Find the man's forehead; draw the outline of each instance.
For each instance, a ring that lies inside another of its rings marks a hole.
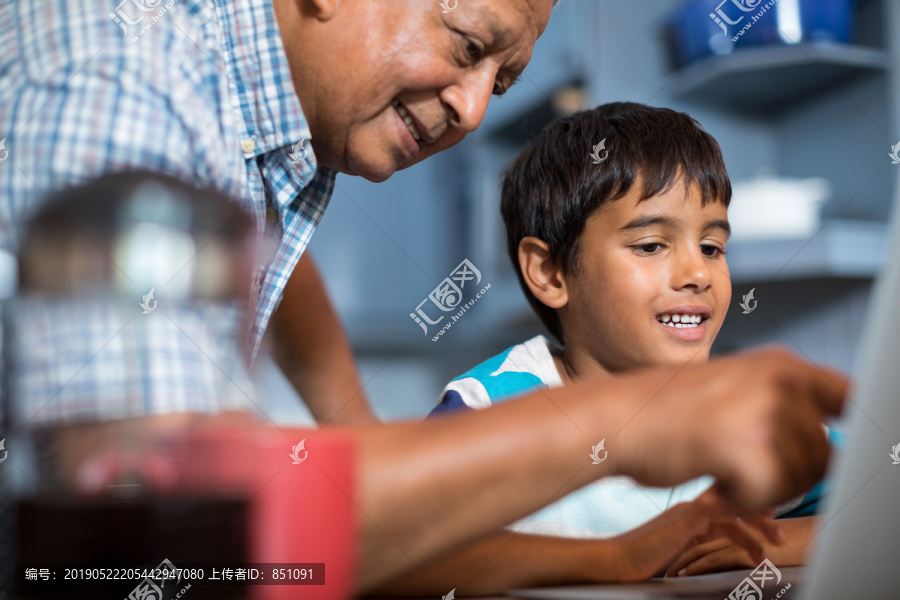
[[[501,46],[515,51],[501,70],[513,79],[517,78],[529,61],[534,43],[543,32],[547,25],[554,0],[481,0],[474,14],[479,14],[484,24],[494,31],[495,41]]]
[[[504,28],[513,26],[517,27],[524,24],[525,30],[532,34],[535,38],[541,35],[545,29],[549,20],[550,13],[554,4],[554,0],[478,0],[478,12],[485,16],[492,17],[499,22],[495,23]]]

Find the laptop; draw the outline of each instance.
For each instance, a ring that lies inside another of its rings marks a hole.
[[[599,584],[509,591],[513,597],[553,600],[626,600],[678,598],[768,600],[776,598],[790,600],[819,600],[838,599],[895,600],[900,598],[900,309],[900,203],[894,207],[889,255],[874,289],[854,373],[854,384],[844,411],[842,430],[848,435],[845,448],[831,463],[828,474],[832,487],[825,499],[814,543],[816,548],[807,566],[779,569],[770,564],[762,564],[752,571],[735,571],[680,578],[659,578],[636,584]]]

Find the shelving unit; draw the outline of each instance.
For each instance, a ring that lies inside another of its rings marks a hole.
[[[740,48],[731,54],[706,58],[687,66],[674,77],[670,84],[673,95],[689,102],[694,102],[752,116],[777,116],[799,103],[856,78],[876,72],[885,72],[888,67],[888,57],[885,51],[868,47],[820,42],[793,45],[767,46]]]
[[[831,277],[840,278],[870,278],[875,276],[884,263],[887,250],[888,231],[885,224],[860,221],[844,221],[836,220],[829,223],[817,234],[810,239],[779,239],[759,241],[734,241],[728,244],[728,260],[733,286],[748,282],[802,280]]]

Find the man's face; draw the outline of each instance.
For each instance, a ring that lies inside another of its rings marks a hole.
[[[334,17],[319,29],[332,28],[314,59],[320,63],[312,84],[296,82],[302,100],[305,95],[303,85],[316,85],[315,105],[310,125],[316,157],[327,166],[374,181],[383,181],[395,172],[454,145],[481,124],[491,95],[503,93],[513,84],[530,59],[534,43],[546,27],[552,7],[551,0],[446,0],[451,10],[445,13],[437,0],[341,0]]]
[[[566,276],[568,301],[561,314],[565,328],[567,349],[583,353],[610,371],[665,364],[685,364],[692,360],[707,360],[712,343],[722,324],[731,298],[730,278],[724,252],[728,236],[726,206],[711,202],[701,208],[699,188],[695,185],[686,196],[684,185],[677,184],[666,192],[638,203],[638,184],[625,197],[604,205],[590,217],[580,241],[576,275]]]

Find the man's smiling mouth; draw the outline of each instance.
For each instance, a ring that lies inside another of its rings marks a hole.
[[[393,106],[403,120],[414,139],[418,142],[422,142],[422,139],[415,127],[413,120],[408,111],[400,102],[399,99],[395,98],[392,103]]]

